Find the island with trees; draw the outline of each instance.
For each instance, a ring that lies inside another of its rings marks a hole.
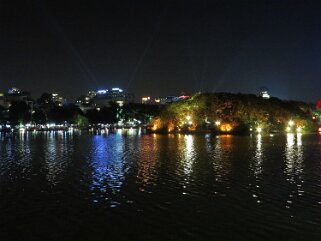
[[[319,111],[315,109],[314,105],[303,102],[295,101],[287,101],[272,97],[267,99],[251,94],[213,93],[199,93],[186,100],[165,106],[156,117],[152,119],[150,130],[152,132],[157,132],[168,133],[177,132],[181,133],[212,132],[219,134],[247,134],[251,132],[266,133],[305,132],[315,132],[318,127],[318,122],[320,119]]]
[[[100,108],[93,108],[83,112],[76,104],[55,105],[45,93],[31,105],[21,101],[12,102],[8,109],[0,108],[0,131],[13,131],[21,129],[28,130],[65,130],[69,128],[86,130],[94,128],[125,128],[144,127],[148,132],[157,133],[201,133],[206,132],[218,134],[247,134],[255,132],[259,133],[314,132],[320,127],[321,109],[314,105],[305,102],[281,100],[275,97],[265,98],[251,94],[213,93],[197,93],[190,98],[164,105],[158,105],[134,103],[128,103],[122,106],[112,101],[108,106]]]

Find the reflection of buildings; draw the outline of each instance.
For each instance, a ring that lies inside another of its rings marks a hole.
[[[123,184],[125,178],[124,161],[123,157],[124,153],[123,144],[123,139],[121,139],[119,135],[115,135],[113,140],[105,138],[101,136],[94,136],[92,145],[93,145],[95,149],[90,158],[91,164],[93,168],[92,173],[92,180],[91,189],[99,190],[101,193],[97,193],[97,197],[103,195],[104,198],[106,194],[110,193],[114,194],[120,191]]]
[[[138,167],[138,172],[137,176],[140,181],[141,181],[143,185],[147,185],[153,183],[157,174],[156,171],[157,156],[156,156],[158,145],[159,144],[156,139],[150,138],[146,136],[142,138],[141,146],[139,149]]]

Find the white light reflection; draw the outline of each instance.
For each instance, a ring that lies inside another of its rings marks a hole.
[[[93,193],[94,198],[93,202],[97,202],[102,200],[100,199],[109,200],[108,195],[112,195],[119,192],[123,184],[125,178],[124,173],[124,161],[123,157],[124,153],[123,140],[121,135],[115,135],[111,137],[97,136],[93,136],[93,146],[95,147],[90,160],[92,163],[93,170],[92,173],[92,182],[91,189]],[[112,201],[110,207],[114,207],[118,206],[118,202]]]
[[[259,134],[257,136],[256,148],[255,153],[255,157],[253,161],[254,161],[253,166],[254,175],[257,177],[261,174],[263,170],[262,167],[263,158],[262,143],[262,136],[263,135]]]
[[[177,144],[181,154],[179,158],[180,164],[181,162],[181,167],[180,171],[182,171],[184,176],[182,183],[184,190],[182,193],[184,195],[188,194],[188,186],[190,182],[191,176],[193,169],[193,165],[195,156],[194,143],[194,136],[192,135],[178,135],[178,140]]]
[[[304,183],[303,176],[303,171],[304,166],[303,162],[304,160],[303,156],[302,141],[302,133],[295,134],[289,133],[287,136],[287,142],[285,150],[286,162],[286,167],[285,172],[287,176],[287,180],[289,183],[294,185],[294,188],[289,195],[288,200],[286,200],[286,208],[290,208],[293,202],[292,199],[295,192],[298,196],[302,196],[304,194],[303,183]]]
[[[262,136],[261,134],[257,134],[256,136],[254,148],[254,154],[252,159],[251,157],[250,168],[250,169],[253,173],[254,179],[253,184],[251,181],[249,184],[250,188],[251,186],[252,197],[258,204],[261,203],[260,196],[260,190],[261,184],[260,186],[261,181],[261,177],[263,172],[263,164],[265,156],[264,156],[262,140]],[[274,136],[270,136],[270,140],[272,141]]]
[[[286,173],[292,176],[292,177],[299,176],[303,171],[303,161],[302,140],[302,135],[303,134],[299,133],[296,135],[288,132],[287,137],[287,143],[285,151],[286,159]]]
[[[229,135],[222,135],[216,137],[214,147],[213,165],[213,169],[215,176],[215,181],[220,183],[224,183],[229,186],[229,174],[231,170],[231,159],[232,147],[233,147],[231,142],[233,137]]]
[[[185,135],[184,138],[185,147],[184,148],[184,158],[183,162],[184,164],[184,173],[189,176],[192,171],[192,168],[194,160],[194,137],[191,135]]]
[[[46,149],[45,150],[45,166],[47,171],[46,176],[47,181],[52,185],[56,185],[63,180],[65,172],[69,163],[67,162],[69,154],[70,156],[73,152],[72,145],[68,139],[63,132],[53,133],[55,132],[50,132],[46,139],[47,143],[45,145]]]

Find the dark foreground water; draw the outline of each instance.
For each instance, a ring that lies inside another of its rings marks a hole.
[[[141,135],[129,132],[125,135],[120,133],[105,135],[73,134],[59,133],[0,134],[0,240],[131,240],[297,240],[321,240],[321,135],[311,135],[254,136],[247,137],[226,136],[158,135]]]

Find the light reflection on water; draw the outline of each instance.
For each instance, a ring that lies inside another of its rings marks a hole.
[[[94,202],[98,202],[100,198],[108,200],[108,194],[113,195],[120,191],[123,184],[125,178],[124,173],[124,163],[123,156],[124,152],[122,140],[122,135],[116,135],[111,138],[106,138],[103,136],[97,136],[92,137],[92,146],[91,167],[93,168],[92,173],[92,182],[90,188],[94,197]],[[117,205],[117,201],[112,204],[113,207]]]
[[[263,153],[262,142],[262,135],[258,133],[256,143],[255,156],[253,162],[253,169],[255,177],[259,177],[260,174],[262,174],[263,168],[262,166],[264,157]]]
[[[141,184],[144,188],[141,189],[141,191],[145,191],[146,186],[150,185],[151,184],[155,184],[155,180],[157,177],[157,168],[156,170],[158,160],[157,156],[158,152],[158,149],[156,140],[156,136],[154,136],[153,139],[149,138],[142,138],[141,141],[139,149],[138,160],[137,164],[138,168],[137,177],[137,181],[141,183]]]
[[[288,134],[284,136],[268,136],[255,135],[248,137],[201,135],[143,135],[137,130],[117,130],[112,133],[102,132],[97,134],[81,135],[62,132],[24,133],[5,135],[0,133],[0,208],[5,220],[10,220],[15,216],[14,222],[0,220],[0,232],[8,228],[15,230],[14,224],[18,222],[20,226],[27,225],[24,221],[29,209],[38,217],[35,224],[46,230],[47,226],[42,218],[50,213],[50,219],[60,222],[62,213],[66,212],[65,219],[69,226],[78,225],[76,229],[81,233],[89,228],[93,236],[107,235],[120,235],[125,240],[134,234],[140,239],[144,233],[153,240],[209,240],[233,240],[233,232],[241,235],[246,240],[264,239],[267,229],[272,238],[277,236],[286,233],[291,241],[300,235],[311,240],[317,235],[321,235],[320,225],[321,189],[320,135]],[[66,231],[59,229],[58,235],[64,235]]]
[[[183,154],[182,162],[184,166],[184,172],[187,177],[190,175],[193,169],[194,155],[194,137],[191,135],[185,135],[183,140],[184,140],[183,144],[184,156]]]
[[[214,143],[214,153],[212,162],[213,164],[213,168],[215,175],[215,180],[218,182],[226,182],[228,181],[231,169],[231,158],[232,148],[233,146],[231,140],[232,142],[232,137],[229,135],[224,135],[220,136],[217,136]]]
[[[297,135],[288,133],[290,134],[287,134],[287,142],[285,150],[286,162],[286,167],[285,172],[289,177],[289,181],[294,183],[295,179],[295,178],[300,179],[302,178],[301,174],[302,174],[304,170],[303,171],[304,166],[303,161],[302,139],[302,134],[297,134]]]
[[[287,176],[287,180],[293,188],[288,195],[286,202],[286,208],[289,208],[295,204],[293,200],[296,196],[301,197],[304,193],[304,157],[302,143],[302,133],[295,134],[289,133],[287,135],[287,141],[285,150],[286,164],[285,173]]]

